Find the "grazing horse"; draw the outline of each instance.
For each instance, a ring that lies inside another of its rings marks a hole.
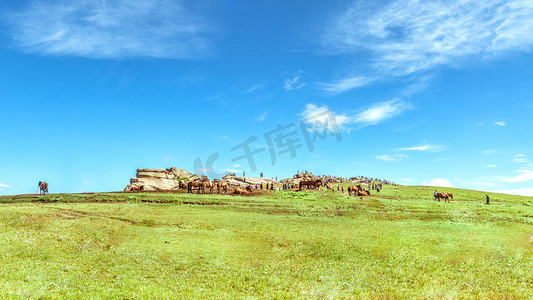
[[[40,194],[46,195],[44,194],[48,193],[48,183],[39,181],[39,182],[38,186],[40,190]]]
[[[437,195],[437,201],[438,199],[439,203],[441,198],[444,199],[444,202],[450,202],[449,200],[450,194],[443,192],[438,192]],[[451,195],[451,196],[453,200],[453,195]]]
[[[308,190],[311,186],[311,189],[317,189],[323,184],[321,179],[318,179],[314,180],[304,180],[300,181],[299,186],[299,191],[302,191],[304,187],[305,186],[306,186]]]
[[[328,192],[329,191],[331,190],[331,192],[334,192],[335,191],[334,187],[330,184],[326,184],[326,188]]]

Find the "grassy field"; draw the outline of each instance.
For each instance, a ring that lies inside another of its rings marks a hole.
[[[180,299],[203,298],[381,298],[452,299],[461,298],[520,299],[533,298],[533,198],[491,194],[491,205],[485,205],[484,193],[457,189],[444,189],[454,193],[455,199],[450,203],[434,202],[431,187],[386,187],[380,194],[365,199],[323,192],[273,192],[254,197],[147,193],[71,194],[0,197],[0,298],[175,298]]]

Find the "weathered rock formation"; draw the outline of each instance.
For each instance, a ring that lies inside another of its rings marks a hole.
[[[298,184],[303,180],[315,180],[319,178],[319,177],[311,173],[307,172],[301,172],[303,173],[298,173],[291,178],[282,179],[280,182],[283,184]]]
[[[129,185],[125,187],[124,191],[140,190],[142,186],[143,191],[170,191],[179,189],[180,180],[188,181],[194,176],[188,171],[174,167],[166,169],[151,169],[147,168],[137,169],[136,178],[131,178]]]
[[[262,178],[240,177],[236,177],[234,173],[232,173],[223,177],[222,179],[228,182],[228,183],[232,188],[237,187],[245,187],[250,186],[255,187],[255,185],[260,185],[261,183],[264,185],[269,184],[275,184],[273,185],[280,184],[274,180],[266,178]]]
[[[319,179],[332,183],[341,183],[345,181],[346,180],[342,177],[338,177],[328,176],[320,177],[308,172],[303,172],[295,175],[291,178],[282,179],[280,182],[283,184],[298,184],[303,180],[314,180]]]

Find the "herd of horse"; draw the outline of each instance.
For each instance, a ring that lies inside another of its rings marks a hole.
[[[211,182],[206,175],[201,177],[187,182],[180,182],[179,187],[184,189],[187,188],[187,193],[192,193],[197,189],[197,193],[201,193],[205,194],[207,192],[211,194],[216,190],[219,194],[222,193],[226,194],[228,192],[229,186],[227,181],[216,179]],[[329,190],[335,191],[332,185],[325,183],[320,179],[316,179],[312,180],[302,180],[298,185],[299,192],[305,189],[319,190],[323,185]],[[363,188],[361,184],[348,187],[348,196],[370,196],[370,191]],[[442,198],[446,202],[450,202],[450,199],[453,199],[453,194],[446,192],[435,192],[435,200],[440,202]],[[245,194],[252,193],[253,189],[251,185],[244,188],[240,187],[235,188],[233,194]],[[40,193],[44,195],[48,193],[48,183],[46,182],[39,181],[38,186]],[[144,191],[144,186],[133,186],[131,189],[132,192]]]
[[[315,189],[319,190],[320,186],[324,185],[328,191],[333,191],[335,190],[334,186],[328,183],[324,183],[321,179],[317,179],[313,180],[302,180],[299,185],[299,191],[302,191],[304,188],[309,189]],[[361,184],[352,186],[348,187],[348,190],[349,196],[370,196],[370,191],[363,188]]]
[[[216,189],[219,194],[228,192],[229,185],[227,181],[217,179],[213,180],[214,181],[209,180],[207,176],[202,176],[202,177],[187,182],[187,192],[192,193],[196,189],[198,193],[206,193],[207,190],[211,195],[214,191]],[[184,183],[180,183],[180,188],[184,188]]]

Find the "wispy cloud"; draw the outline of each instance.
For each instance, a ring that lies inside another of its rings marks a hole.
[[[384,154],[382,155],[378,155],[377,154],[376,159],[388,162],[400,161],[407,157],[407,155],[401,154],[396,154],[390,155]]]
[[[371,106],[357,112],[348,114],[337,114],[330,110],[328,106],[318,106],[311,103],[307,104],[305,110],[300,114],[306,119],[312,119],[313,122],[318,121],[324,124],[329,120],[334,119],[339,129],[350,130],[349,125],[355,125],[359,127],[362,127],[379,124],[389,119],[399,115],[404,111],[409,108],[408,104],[399,100],[392,100],[392,101],[377,103]]]
[[[503,121],[500,121],[493,123],[498,126],[502,126],[500,127],[506,126],[506,123]]]
[[[13,187],[13,186],[0,182],[0,190],[7,189]]]
[[[94,58],[148,57],[188,59],[207,54],[210,47],[207,37],[211,30],[206,21],[184,6],[182,1],[156,0],[133,1],[123,0],[108,1],[92,0],[68,1],[53,1],[35,0],[23,11],[7,13],[6,18],[11,25],[13,39],[22,50],[47,55],[67,55]]]
[[[306,84],[302,81],[301,77],[304,72],[300,69],[297,73],[290,78],[284,80],[284,84],[283,87],[286,91],[297,90],[303,88]]]
[[[433,178],[435,179],[430,179],[432,180],[422,182],[422,185],[427,186],[449,187],[454,187],[454,186],[448,178]]]
[[[351,123],[349,116],[336,114],[325,105],[323,106],[318,106],[309,102],[306,106],[303,112],[300,114],[305,122],[314,124],[317,123],[323,124],[328,126],[328,128],[324,128],[334,133],[338,134],[339,130],[346,129],[346,125]],[[332,120],[334,122],[332,125]]]
[[[374,80],[370,78],[362,76],[352,77],[343,79],[333,83],[319,83],[322,89],[322,90],[333,93],[341,93],[358,87],[363,86]]]
[[[410,108],[409,104],[401,100],[397,99],[385,102],[377,103],[368,108],[365,109],[356,114],[353,118],[353,122],[363,125],[374,125],[396,116],[400,114],[406,110]]]
[[[488,150],[484,150],[480,153],[485,154],[491,154],[496,153],[499,151],[495,149],[486,149]]]
[[[522,154],[518,154],[513,157],[512,161],[519,163],[527,163],[528,161],[527,157],[525,156],[527,155]]]
[[[264,89],[267,86],[264,84],[258,84],[256,85],[255,85],[244,91],[243,90],[243,94],[245,94],[252,93],[252,92]]]
[[[388,1],[386,5],[370,0],[356,1],[333,20],[323,36],[323,44],[333,53],[350,53],[362,58],[361,53],[368,57],[362,71],[375,79],[383,78],[387,76],[402,76],[433,69],[440,66],[456,66],[465,58],[476,58],[480,59],[493,58],[504,52],[513,51],[529,51],[533,42],[533,2],[520,0],[493,0],[489,1],[465,0],[450,1],[446,0],[429,1],[403,0]]]
[[[488,164],[490,165],[486,165],[486,167],[491,168],[496,168],[499,166],[494,164]]]
[[[503,181],[508,182],[524,182],[533,180],[533,170],[518,170],[518,174],[519,173],[521,174],[514,177],[503,179]]]
[[[257,123],[264,121],[270,112],[270,110],[268,110],[266,111],[261,114],[256,118],[256,122],[259,122]]]
[[[438,152],[444,150],[444,146],[440,145],[437,145],[428,144],[424,145],[416,146],[411,147],[401,148],[397,150],[404,151],[412,151],[431,152]]]

